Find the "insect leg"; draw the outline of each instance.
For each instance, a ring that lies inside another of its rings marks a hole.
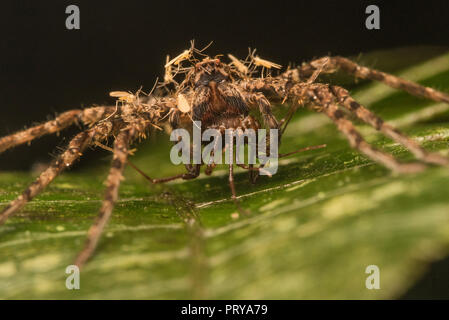
[[[449,159],[436,153],[429,153],[413,140],[383,121],[382,119],[353,99],[345,89],[337,86],[331,86],[330,88],[337,98],[339,103],[357,116],[357,117],[392,139],[401,144],[408,149],[419,159],[428,163],[442,165],[449,165]]]

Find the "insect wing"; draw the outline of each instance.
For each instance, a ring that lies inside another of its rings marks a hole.
[[[112,91],[108,94],[112,97],[116,97],[119,98],[128,96],[131,94],[125,91]]]
[[[253,58],[256,65],[262,66],[269,69],[272,68],[280,69],[282,66],[278,64],[272,62],[261,58],[257,56]]]
[[[248,68],[239,60],[234,56],[230,54],[228,54],[228,56],[231,60],[232,62],[239,71],[245,74],[248,72]]]

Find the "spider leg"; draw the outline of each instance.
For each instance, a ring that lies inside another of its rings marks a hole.
[[[330,86],[331,90],[337,98],[339,103],[351,112],[355,114],[357,117],[392,139],[401,144],[412,152],[420,160],[428,163],[440,165],[449,165],[449,159],[436,153],[429,153],[413,140],[383,121],[382,119],[353,99],[345,89],[337,86]]]
[[[211,163],[207,165],[205,169],[205,174],[207,175],[211,175],[213,172],[216,166],[216,164],[215,163]]]
[[[254,167],[253,163],[248,165],[242,164],[235,164],[238,166],[246,170],[248,170],[249,174],[249,178],[251,183],[255,185],[256,181],[260,174],[260,172],[265,172],[265,175],[271,177],[271,176],[270,172],[264,169],[264,165],[262,164],[258,167]],[[279,158],[290,156],[290,155],[306,151],[318,149],[326,147],[326,144],[321,144],[323,145],[311,146],[302,148],[295,151],[284,154],[279,154]]]
[[[327,114],[326,115],[337,125],[338,130],[342,132],[348,139],[352,147],[360,151],[373,160],[380,163],[394,171],[402,173],[411,173],[421,171],[427,167],[423,164],[415,162],[411,163],[399,163],[392,155],[383,152],[377,149],[365,141],[361,135],[354,126],[351,121],[349,121],[335,103],[332,93],[326,86],[320,86],[310,90],[306,93],[320,106],[314,110]]]
[[[254,170],[254,166],[253,164],[249,164],[249,178],[251,183],[254,184],[256,183],[258,176],[259,178],[260,173],[259,173],[261,168],[263,168],[263,165],[260,165],[258,169],[260,170]]]
[[[121,180],[123,179],[123,172],[127,161],[130,139],[131,141],[133,134],[128,130],[120,132],[114,142],[113,154],[113,158],[110,170],[106,182],[106,190],[103,202],[97,218],[94,223],[89,229],[84,247],[75,260],[74,264],[81,268],[93,253],[97,245],[102,232],[108,221],[112,213],[113,209],[118,197],[118,192]]]
[[[79,115],[82,111],[80,110],[71,110],[61,114],[53,120],[33,127],[1,138],[0,141],[0,153],[5,151],[10,148],[14,147],[33,140],[44,135],[53,133],[58,132],[73,124],[76,120]]]
[[[288,156],[298,153],[307,151],[312,150],[323,148],[327,146],[326,144],[322,144],[320,145],[310,146],[306,147],[290,152],[283,154],[279,154],[279,158],[287,157]]]
[[[260,165],[259,167],[254,167],[254,165],[252,164],[247,165],[243,164],[236,164],[237,166],[249,171],[250,177],[250,181],[253,183],[255,183],[257,179],[260,174],[260,172],[265,172],[265,176],[266,175],[270,177],[272,176],[270,172],[269,171],[264,169],[264,165]]]
[[[233,159],[234,155],[234,148],[233,143],[229,143],[225,148],[229,148],[229,157],[228,161],[229,167],[229,177],[228,175],[229,184],[231,191],[231,197],[235,204],[239,213],[240,213],[245,215],[249,213],[243,209],[240,204],[239,200],[237,198],[234,180],[234,172],[233,167],[234,163]]]
[[[210,175],[211,175],[216,166],[216,162],[215,164],[213,157],[214,157],[214,151],[212,150],[210,155],[211,159],[210,157],[208,164],[206,166],[205,170],[205,174],[209,176]],[[217,145],[217,141],[214,145],[216,146]]]
[[[320,59],[320,63],[318,63],[315,65],[313,66],[316,68],[311,75],[307,80],[306,83],[310,84],[314,82],[318,77],[325,69],[326,66],[329,62],[329,58],[325,57],[325,58]]]
[[[280,121],[281,131],[281,135],[283,135],[290,121],[295,113],[299,107],[299,105],[295,102],[297,101],[293,101],[290,106],[287,113]]]
[[[177,129],[179,125],[181,112],[177,109],[173,108],[170,113],[169,118],[169,124],[171,125],[172,129]]]
[[[0,214],[0,225],[4,223],[8,218],[45,189],[63,170],[70,166],[78,159],[79,159],[84,149],[91,144],[93,140],[101,140],[107,137],[111,133],[112,125],[102,124],[80,133],[71,140],[67,148],[47,169],[42,172],[35,182],[34,182],[18,197],[9,204]]]
[[[281,118],[280,124],[284,126],[282,128],[281,130],[281,134],[283,134],[291,119],[295,113],[299,106],[297,104],[297,100],[293,101],[290,107],[286,116],[282,119]],[[306,83],[308,84],[312,84],[318,77],[323,71],[325,67],[329,61],[328,59],[323,59],[322,63],[316,67],[316,68],[309,78],[307,79]],[[287,98],[287,94],[284,99],[285,101]]]
[[[129,143],[132,139],[132,134],[128,130],[124,131],[121,131],[114,143],[114,155],[110,171],[106,183],[107,188],[101,208],[96,220],[89,230],[84,248],[78,255],[75,260],[74,264],[81,268],[92,255],[96,248],[102,233],[107,223],[111,216],[113,209],[118,197],[118,190],[120,185],[120,181],[123,179],[122,175],[127,162],[147,179],[153,183],[163,183],[180,178],[187,179],[192,179],[198,177],[200,170],[200,165],[190,166],[190,172],[186,174],[177,175],[169,178],[153,179],[148,176],[134,165],[127,159],[129,148]]]
[[[259,175],[258,172],[259,172],[259,168],[255,168],[253,164],[246,165],[244,164],[236,164],[237,166],[249,171],[249,179],[252,184],[256,184],[255,183]]]
[[[263,116],[265,125],[272,129],[278,129],[279,125],[277,120],[273,114],[271,110],[271,105],[267,98],[260,92],[245,92],[244,97],[250,104],[254,105],[254,104],[258,106],[260,112]]]
[[[241,206],[236,194],[234,179],[233,165],[231,162],[229,165],[229,184],[231,191],[231,196],[239,212],[240,213],[245,215],[249,213],[248,212],[244,210]]]
[[[288,80],[285,80],[286,76],[281,76],[277,78],[263,81],[259,79],[252,81],[247,81],[241,84],[247,90],[261,90],[268,91],[275,94],[281,98],[285,98],[288,94],[299,100],[307,99],[319,105],[313,110],[325,113],[336,124],[338,129],[345,134],[351,145],[353,147],[365,154],[374,161],[381,163],[392,170],[399,172],[407,173],[420,171],[426,167],[423,163],[400,163],[391,155],[383,152],[375,148],[366,142],[354,126],[337,107],[334,95],[327,86],[319,84],[297,83],[299,76],[294,77],[293,69],[289,71]],[[432,154],[425,158],[427,162],[437,163],[441,164],[446,161],[440,159],[440,156],[435,156]],[[316,69],[311,69],[309,76]],[[329,62],[325,65],[326,69],[330,64]],[[322,60],[319,65],[323,65]],[[418,150],[414,149],[415,153]]]
[[[31,141],[47,134],[57,133],[70,126],[79,120],[86,124],[96,123],[112,112],[112,107],[94,107],[82,110],[72,110],[62,113],[53,120],[44,123],[4,137],[0,138],[0,153],[17,146]]]
[[[436,101],[449,103],[449,94],[444,93],[431,88],[422,86],[416,83],[390,74],[366,67],[360,65],[346,58],[337,56],[335,57],[324,57],[303,65],[297,69],[301,78],[310,75],[327,59],[327,63],[324,68],[323,73],[331,73],[338,69],[340,69],[347,73],[351,74],[358,78],[379,81],[393,88],[403,90],[414,96],[427,98]]]
[[[198,164],[194,166],[188,165],[186,165],[186,166],[188,173],[186,173],[175,175],[170,177],[162,178],[152,178],[150,177],[130,161],[128,160],[129,165],[132,167],[147,180],[154,184],[164,183],[178,179],[190,180],[198,177],[200,173],[200,169],[201,165]]]

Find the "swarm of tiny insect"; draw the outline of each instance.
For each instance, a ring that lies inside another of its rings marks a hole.
[[[173,58],[167,56],[164,68],[164,81],[157,83],[148,94],[139,89],[136,93],[125,91],[113,91],[109,94],[117,99],[115,106],[97,106],[81,110],[72,110],[62,113],[53,120],[7,136],[0,139],[0,153],[48,134],[58,133],[69,126],[79,123],[86,127],[72,139],[65,150],[55,160],[24,192],[4,208],[0,214],[0,225],[40,193],[59,175],[78,160],[89,146],[98,146],[113,152],[111,167],[106,182],[106,193],[98,216],[88,233],[85,246],[75,259],[75,264],[81,267],[92,255],[116,203],[124,169],[128,163],[154,184],[180,179],[188,180],[198,177],[202,166],[206,174],[211,174],[216,165],[212,162],[197,164],[186,164],[186,173],[164,178],[152,178],[131,163],[129,156],[133,151],[130,147],[133,142],[145,138],[155,130],[182,128],[191,128],[194,121],[201,121],[203,130],[212,129],[223,131],[227,129],[240,130],[265,128],[279,130],[279,141],[298,107],[307,107],[328,116],[347,139],[351,146],[369,158],[399,173],[411,173],[421,171],[429,165],[449,166],[449,159],[439,154],[426,151],[419,144],[390,125],[355,100],[344,87],[317,82],[320,75],[333,73],[339,70],[358,78],[379,81],[390,87],[405,91],[412,95],[442,102],[449,103],[449,95],[444,93],[383,72],[365,67],[343,57],[324,57],[281,72],[281,65],[262,58],[252,49],[243,61],[228,53],[229,63],[222,61],[222,56],[209,57],[204,52],[206,48],[196,49],[192,40],[190,48]],[[405,147],[416,157],[417,161],[402,163],[390,154],[376,148],[366,142],[348,117],[354,116]],[[264,169],[263,165],[235,164],[248,171],[251,183],[255,183],[259,175]],[[231,197],[241,211],[234,185],[234,162],[228,165]],[[272,113],[274,105],[286,106],[285,116],[279,120]],[[282,157],[323,146],[313,146],[278,155]],[[261,115],[261,122],[249,113],[253,110]],[[106,145],[109,138],[113,140],[112,148]],[[272,75],[272,70],[279,70],[277,75]]]

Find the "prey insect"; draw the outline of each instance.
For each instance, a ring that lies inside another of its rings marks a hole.
[[[129,92],[121,91],[113,91],[108,94],[112,97],[115,97],[119,99],[117,100],[122,102],[129,103],[135,102],[133,101],[136,100],[136,96],[133,94]]]
[[[124,169],[127,163],[139,170],[151,183],[162,183],[179,179],[188,180],[197,178],[204,165],[206,174],[211,174],[215,166],[214,162],[195,164],[186,164],[186,173],[164,178],[153,178],[143,172],[129,162],[130,145],[138,139],[145,137],[155,129],[168,126],[172,128],[191,128],[193,121],[201,121],[203,129],[216,129],[222,131],[229,129],[241,130],[262,128],[279,130],[279,142],[291,118],[299,106],[306,106],[329,117],[348,140],[351,146],[369,158],[397,172],[412,173],[425,169],[429,165],[449,165],[449,159],[439,154],[426,151],[416,142],[393,127],[355,100],[344,87],[317,82],[320,74],[332,73],[339,69],[357,78],[379,81],[393,88],[403,90],[412,95],[442,102],[449,103],[449,95],[387,73],[365,67],[343,57],[324,57],[281,72],[275,76],[263,74],[263,69],[278,69],[282,66],[254,55],[254,50],[244,62],[229,54],[231,62],[227,63],[216,57],[209,57],[193,47],[193,42],[191,48],[172,59],[167,58],[165,81],[158,86],[166,88],[143,96],[140,91],[134,94],[123,91],[110,93],[121,102],[113,106],[100,106],[64,112],[51,121],[35,126],[0,139],[0,153],[48,134],[57,133],[76,123],[84,124],[86,128],[70,141],[67,147],[47,169],[20,195],[0,212],[0,225],[20,210],[28,202],[38,195],[59,175],[78,160],[89,146],[109,148],[102,143],[113,138],[113,157],[106,183],[106,191],[99,214],[89,231],[84,247],[75,259],[75,264],[81,267],[92,256],[102,233],[112,213],[117,200]],[[376,148],[364,140],[350,119],[351,114],[407,148],[418,160],[406,163],[400,162],[390,154]],[[228,178],[232,199],[239,208],[234,181],[234,163],[228,165]],[[250,182],[255,183],[264,166],[239,164],[242,168],[249,171]],[[273,113],[273,105],[283,106],[288,109],[285,118],[278,120]],[[279,156],[285,156],[315,148],[308,147]],[[261,121],[252,115],[251,110],[260,114]],[[254,71],[262,69],[259,77]],[[280,104],[288,100],[290,104]]]

